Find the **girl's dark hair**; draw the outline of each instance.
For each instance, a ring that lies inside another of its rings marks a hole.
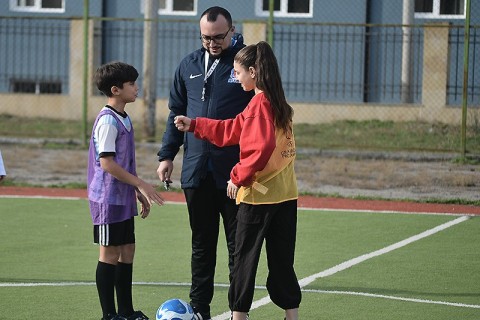
[[[138,71],[132,66],[128,64],[121,62],[112,62],[103,65],[98,68],[95,73],[94,77],[94,81],[97,87],[102,93],[108,97],[112,96],[111,88],[115,86],[119,88],[123,88],[123,84],[127,82],[135,82],[139,75]]]
[[[234,60],[248,70],[252,66],[256,71],[255,80],[255,84],[258,89],[262,90],[272,105],[275,122],[275,126],[282,129],[286,132],[291,131],[291,124],[293,117],[293,108],[287,103],[284,92],[277,60],[270,45],[266,42],[262,41],[257,44],[246,46],[237,53]]]
[[[227,20],[229,27],[232,27],[232,19],[231,15],[227,9],[218,6],[214,6],[207,9],[202,13],[201,18],[206,15],[207,17],[207,21],[209,22],[213,22],[217,21],[218,15],[222,15]]]

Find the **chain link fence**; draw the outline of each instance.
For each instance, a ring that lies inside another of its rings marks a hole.
[[[145,19],[144,1],[91,2],[86,12],[85,2],[66,0],[63,14],[14,11],[11,4],[2,4],[9,14],[0,18],[0,135],[15,135],[15,132],[2,132],[1,124],[11,118],[50,119],[60,121],[91,122],[105,101],[90,81],[93,71],[101,64],[118,59],[133,65],[141,72],[138,81],[141,88],[146,86],[144,74],[150,68],[155,69],[155,111],[156,125],[166,120],[168,96],[175,69],[185,55],[201,46],[198,22],[201,12],[211,5],[225,6],[232,14],[236,31],[242,33],[247,44],[269,39],[277,56],[287,97],[294,108],[296,127],[327,126],[340,128],[347,123],[384,123],[386,129],[381,134],[400,139],[396,130],[409,130],[414,137],[425,133],[415,128],[454,132],[453,141],[447,145],[426,147],[412,138],[398,149],[445,151],[459,152],[461,148],[461,132],[465,129],[468,152],[480,153],[480,70],[477,65],[480,52],[480,25],[470,24],[468,43],[465,37],[465,5],[448,8],[462,14],[460,19],[424,19],[421,15],[431,9],[417,5],[423,1],[415,1],[415,19],[407,26],[402,19],[402,1],[398,0],[375,5],[370,1],[286,1],[274,1],[274,17],[269,19],[269,1],[252,0],[248,2],[218,1],[160,1],[160,7],[154,19]],[[156,27],[153,65],[145,62],[145,31],[148,24]],[[370,145],[371,139],[352,143],[347,134],[330,148],[371,148],[382,149],[382,145]],[[147,106],[142,94],[128,111],[138,126],[142,125]],[[480,14],[480,4],[475,2],[471,12]],[[86,88],[82,79],[88,70]],[[89,133],[81,131],[77,137],[83,137]],[[359,19],[359,12],[364,12],[363,19]],[[369,130],[371,126],[365,125],[362,130]],[[323,139],[319,134],[312,139]],[[393,149],[390,144],[383,149]],[[33,1],[41,4],[49,1]]]

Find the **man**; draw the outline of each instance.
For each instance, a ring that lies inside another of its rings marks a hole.
[[[177,130],[173,121],[176,115],[185,115],[191,118],[202,117],[217,119],[226,119],[233,118],[243,110],[253,96],[253,92],[245,92],[236,78],[233,69],[233,60],[236,53],[245,46],[241,35],[235,33],[230,13],[225,9],[217,6],[207,9],[200,17],[200,36],[203,47],[191,53],[182,60],[175,73],[173,86],[170,93],[169,104],[170,112],[162,142],[162,146],[158,154],[160,163],[157,172],[161,181],[169,183],[173,167],[173,160],[183,143],[184,149],[181,183],[186,198],[192,235],[192,250],[191,261],[192,283],[190,291],[190,303],[194,309],[198,319],[203,320],[210,319],[210,304],[213,297],[216,254],[221,214],[226,237],[229,257],[230,280],[233,266],[233,258],[237,207],[233,199],[228,199],[226,189],[231,169],[239,160],[239,149],[238,145],[219,148],[210,143],[195,138],[192,133],[184,133]]]

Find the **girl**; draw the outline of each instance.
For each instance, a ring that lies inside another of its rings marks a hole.
[[[255,95],[244,111],[233,119],[223,120],[215,120],[204,118],[191,119],[184,116],[175,116],[175,125],[181,131],[193,132],[196,137],[207,140],[219,146],[240,145],[240,162],[233,166],[227,188],[227,195],[231,198],[235,198],[239,206],[233,276],[229,290],[229,303],[233,320],[241,320],[248,319],[247,313],[250,309],[254,295],[255,278],[262,246],[265,239],[269,273],[266,286],[272,301],[285,311],[286,320],[298,320],[298,309],[301,299],[300,289],[294,269],[294,260],[297,219],[297,203],[298,193],[294,169],[295,145],[292,126],[293,110],[286,100],[277,61],[271,48],[265,41],[245,47],[236,54],[234,61],[235,75],[245,91],[255,90]]]

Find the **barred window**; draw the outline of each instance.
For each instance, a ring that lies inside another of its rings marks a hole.
[[[159,0],[159,6],[158,15],[197,15],[197,6],[198,0]],[[144,9],[145,5],[144,1],[141,1],[141,13],[144,13]]]
[[[415,18],[438,19],[461,19],[465,18],[465,14],[466,4],[465,0],[415,0]]]
[[[22,93],[45,94],[62,94],[62,84],[59,82],[37,81],[31,80],[24,80],[12,79],[10,82],[10,92],[17,93]]]
[[[313,17],[313,0],[274,0],[274,15],[280,17]],[[269,14],[269,0],[257,0],[257,15],[261,16],[265,16]]]
[[[65,5],[64,0],[10,0],[10,10],[15,11],[41,12],[56,12],[61,13],[65,11]]]

